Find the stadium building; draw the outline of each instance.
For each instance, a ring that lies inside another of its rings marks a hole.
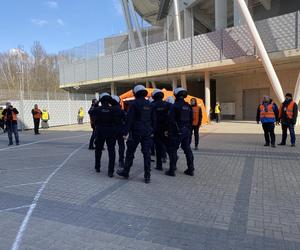
[[[128,30],[127,33],[101,39],[60,53],[60,59],[59,63],[61,87],[71,92],[89,92],[94,93],[104,90],[108,90],[116,94],[121,94],[137,83],[143,82],[148,86],[170,89],[180,86],[186,87],[190,93],[205,100],[206,108],[214,107],[216,100],[221,103],[224,115],[231,119],[246,120],[255,120],[256,109],[263,95],[270,95],[278,104],[281,98],[265,70],[263,58],[253,36],[243,12],[237,0],[120,0]],[[283,92],[294,92],[300,68],[300,1],[290,0],[246,0],[247,8],[250,12],[266,50],[278,76]]]

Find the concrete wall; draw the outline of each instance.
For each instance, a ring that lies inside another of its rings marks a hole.
[[[243,90],[248,89],[266,88],[270,88],[270,95],[278,105],[279,102],[275,95],[270,83],[265,72],[261,71],[253,71],[245,73],[234,76],[225,76],[217,78],[217,100],[221,102],[234,102],[236,105],[236,120],[243,120]],[[283,88],[284,93],[289,92],[293,94],[299,71],[294,69],[290,70],[277,70],[277,73]]]

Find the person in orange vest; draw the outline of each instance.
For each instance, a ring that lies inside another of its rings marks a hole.
[[[39,132],[40,120],[42,115],[42,111],[39,109],[37,104],[35,104],[34,107],[31,112],[33,117],[34,125],[34,131],[35,135],[41,134]]]
[[[288,93],[285,96],[285,100],[281,105],[279,109],[279,117],[281,122],[282,128],[282,139],[280,144],[277,144],[281,146],[286,145],[287,135],[287,131],[289,128],[291,142],[291,146],[294,147],[296,142],[295,131],[294,127],[297,121],[298,111],[298,105],[293,101],[292,94]]]
[[[195,150],[198,150],[199,140],[199,131],[202,121],[202,110],[200,106],[199,108],[196,98],[192,98],[190,102],[191,105],[193,110],[193,121],[192,130],[192,134],[194,134],[195,144]]]
[[[17,109],[12,106],[10,102],[6,103],[6,108],[3,110],[2,115],[3,115],[6,126],[6,127],[8,134],[9,142],[8,146],[14,145],[13,144],[13,139],[12,134],[14,134],[16,143],[16,145],[19,145],[18,125],[17,120],[17,116],[19,113]]]
[[[275,131],[275,122],[278,123],[279,119],[279,113],[277,105],[275,104],[269,96],[264,96],[263,102],[259,106],[257,110],[257,114],[256,118],[257,124],[262,123],[263,131],[264,129],[265,145],[263,146],[270,146],[270,141],[273,148],[277,147],[275,145],[275,143],[276,139],[274,129]]]

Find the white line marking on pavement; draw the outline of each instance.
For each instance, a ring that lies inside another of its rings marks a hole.
[[[0,173],[5,173],[15,171],[30,170],[44,169],[57,167],[57,165],[48,165],[50,166],[36,167],[23,168],[15,169],[0,169]]]
[[[11,211],[25,208],[29,208],[31,206],[29,205],[26,205],[17,207],[11,208],[9,208],[1,210],[0,209],[0,213],[3,212],[7,212]]]
[[[7,186],[0,186],[0,189],[4,189],[16,187],[24,186],[31,185],[36,185],[45,183],[43,182],[35,182],[33,183],[29,183],[19,184]]]
[[[2,151],[6,151],[8,150],[21,148],[27,146],[36,144],[45,142],[49,142],[59,140],[69,139],[83,137],[83,136],[87,136],[86,134],[84,135],[68,137],[52,138],[54,139],[42,140],[33,142],[19,145],[20,146],[14,146],[2,148],[0,148],[0,152]]]
[[[48,177],[36,194],[34,198],[20,227],[12,247],[11,250],[18,250],[20,246],[22,239],[23,236],[26,229],[31,216],[34,210],[37,205],[39,199],[46,186],[54,175],[71,159],[74,155],[84,147],[88,144],[86,143],[81,146],[72,152]]]

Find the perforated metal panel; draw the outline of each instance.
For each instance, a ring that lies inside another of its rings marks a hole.
[[[296,38],[297,39],[296,46],[298,48],[300,48],[300,12],[299,10],[296,14],[297,21],[298,27],[296,33],[297,31]]]
[[[65,79],[65,83],[71,83],[75,82],[75,76],[74,78],[75,74],[74,71],[75,65],[70,63],[66,63],[64,66]]]
[[[33,108],[34,104],[38,104],[38,105],[41,110],[45,108],[48,110],[50,118],[49,122],[48,122],[50,126],[60,126],[64,125],[75,124],[78,122],[77,117],[79,108],[83,106],[85,114],[84,122],[89,122],[88,107],[89,101],[75,101],[67,100],[63,101],[49,100],[50,101],[44,100],[24,100],[23,102],[17,101],[12,102],[12,105],[17,108],[19,112],[18,119],[18,124],[19,128],[31,129],[34,127],[32,114],[30,113]]]
[[[98,79],[99,74],[98,69],[98,59],[96,58],[91,59],[87,60],[87,66],[86,64],[87,70],[87,80],[93,80]]]
[[[280,51],[295,48],[295,45],[296,13],[292,13],[286,15],[280,16],[273,18],[264,20],[257,22],[257,27],[262,39],[265,46],[268,52]]]
[[[222,34],[223,34],[223,59],[229,59],[241,57],[245,56],[249,56],[254,54],[254,44],[252,41],[251,35],[249,29],[245,26],[240,26],[238,27],[231,28],[229,29],[225,29]]]
[[[169,44],[168,51],[169,49],[168,58],[168,64],[169,68],[181,67],[182,66],[191,65],[192,62],[191,57],[191,40],[189,37],[188,39],[184,39],[179,41],[170,42]]]
[[[147,68],[146,67],[146,47],[142,47],[144,48],[140,48],[129,51],[129,70],[130,74],[145,73]]]
[[[87,81],[86,80],[86,62],[84,61],[79,61],[74,64],[75,66],[75,82]]]
[[[110,55],[106,56],[103,56],[99,57],[99,78],[111,78],[112,76],[113,65],[112,60],[112,56]]]
[[[166,69],[167,69],[167,42],[162,42],[154,44],[148,46],[147,53],[147,66],[148,72],[161,70]]]
[[[215,32],[201,35],[194,37],[193,42],[193,62],[194,64],[198,64],[207,62],[216,61],[220,60],[221,40],[221,34],[218,30],[218,32]]]
[[[128,51],[123,52],[117,53],[113,55],[113,75],[114,77],[121,76],[128,76]]]

